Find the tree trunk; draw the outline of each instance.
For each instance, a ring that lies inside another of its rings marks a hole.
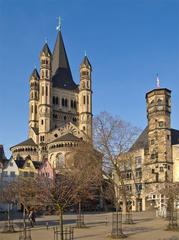
[[[10,204],[8,202],[8,228],[10,228]]]
[[[59,218],[60,222],[60,230],[61,240],[64,240],[64,236],[63,231],[64,230],[63,227],[63,208],[61,207],[59,207],[60,213],[60,220]]]
[[[79,210],[78,212],[80,219],[81,217],[81,201],[80,199],[78,206]]]

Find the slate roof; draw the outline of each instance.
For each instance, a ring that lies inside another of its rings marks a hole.
[[[82,65],[83,64],[90,67],[91,69],[92,67],[89,60],[87,56],[85,56],[81,64]]]
[[[48,55],[48,53],[51,57],[52,54],[49,48],[47,43],[45,43],[42,49],[41,53],[45,53],[45,55]]]
[[[35,67],[30,77],[30,79],[33,77],[38,80],[39,79],[40,79],[39,73],[38,72],[36,68]]]
[[[43,163],[39,161],[32,161],[34,165],[35,169],[39,169]]]
[[[53,142],[66,141],[81,141],[81,139],[77,137],[70,133],[68,133],[54,140]]]
[[[147,137],[148,131],[148,127],[146,127],[135,142],[130,149],[130,151],[135,150],[142,148],[144,148],[144,149],[148,147],[148,135]],[[171,145],[179,144],[179,130],[173,129],[171,129]]]
[[[137,150],[137,149],[146,148],[148,145],[148,135],[147,137],[148,132],[148,128],[147,126],[139,136],[135,142],[130,149],[130,151]]]
[[[179,130],[173,129],[171,129],[171,143],[172,145],[179,144]]]
[[[39,132],[39,129],[34,127],[32,127],[33,130],[36,134],[37,136]]]
[[[23,168],[24,164],[25,164],[25,160],[23,159],[18,159],[16,160],[15,161],[15,162],[18,168]]]
[[[12,147],[11,148],[19,146],[37,146],[33,140],[34,139],[30,138]]]
[[[61,88],[65,89],[72,90],[76,89],[78,86],[73,80],[70,67],[67,56],[63,40],[62,36],[61,31],[59,31],[57,37],[53,53],[52,62],[52,79],[53,87]]]

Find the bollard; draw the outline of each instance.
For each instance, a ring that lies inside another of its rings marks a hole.
[[[46,222],[46,228],[48,231],[49,226],[48,222]]]
[[[107,216],[106,217],[105,225],[107,226],[108,223]]]

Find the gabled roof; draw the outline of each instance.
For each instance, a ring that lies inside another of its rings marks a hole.
[[[19,168],[23,168],[24,164],[25,164],[25,160],[21,159],[17,159],[16,161],[15,159],[15,162],[18,167]]]
[[[139,136],[135,142],[130,149],[130,151],[137,150],[137,149],[146,148],[148,145],[148,128],[147,126]]]
[[[34,127],[31,127],[35,133],[37,136],[39,132],[39,129]]]
[[[43,164],[42,162],[38,161],[32,161],[35,168],[35,169],[39,169]]]
[[[33,77],[38,80],[40,79],[39,73],[38,72],[36,68],[35,67],[30,77],[30,79]]]
[[[63,40],[62,36],[61,31],[59,31],[57,37],[53,53],[52,64],[52,79],[53,87],[61,88],[65,89],[72,90],[76,89],[78,87],[73,80],[70,67],[67,56]]]
[[[87,56],[85,56],[81,64],[82,66],[83,64],[88,67],[88,65],[91,69],[92,67],[89,60]]]
[[[130,149],[130,151],[148,147],[148,127],[146,127],[135,142]],[[171,129],[171,145],[174,145],[179,144],[179,130],[173,129]]]
[[[45,43],[41,51],[41,55],[43,52],[46,56],[47,55],[49,54],[51,57],[52,54],[47,43]]]
[[[19,146],[37,146],[33,140],[34,139],[30,138],[12,147],[11,148]]]
[[[53,141],[53,142],[66,141],[81,141],[81,139],[77,137],[70,133],[68,133],[66,134],[62,136],[61,136]]]
[[[179,144],[179,130],[173,129],[171,129],[171,144],[174,145]]]

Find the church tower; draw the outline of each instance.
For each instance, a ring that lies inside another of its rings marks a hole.
[[[35,128],[34,129],[38,128],[38,115],[37,111],[38,107],[39,93],[39,81],[40,77],[38,73],[36,68],[35,68],[32,73],[30,77],[30,88],[29,105],[29,138],[31,135],[31,128]]]
[[[47,133],[50,131],[51,127],[51,97],[52,88],[51,73],[51,53],[47,43],[45,43],[40,55],[40,84],[39,89],[40,89],[38,110],[39,114],[39,143],[45,142],[45,138]]]
[[[147,111],[148,125],[148,152],[146,158],[146,166],[148,166],[148,176],[146,177],[146,181],[152,183],[164,182],[168,181],[172,181],[172,163],[171,140],[171,121],[170,117],[171,111],[171,90],[164,88],[159,88],[159,87],[151,91],[146,94]]]
[[[88,138],[92,140],[92,84],[91,77],[92,67],[87,56],[85,56],[80,66],[80,80],[79,99],[79,129],[83,131],[87,134]]]

